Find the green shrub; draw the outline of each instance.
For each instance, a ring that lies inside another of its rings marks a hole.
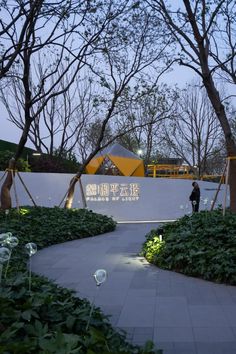
[[[164,236],[162,241],[159,240],[160,229],[152,230],[146,237],[146,241],[143,245],[142,253],[150,263],[156,264],[159,267],[172,270],[186,274],[218,282],[226,283],[236,285],[236,215],[227,211],[224,218],[220,209],[215,211],[195,213],[190,217],[186,216],[173,223],[162,226]]]
[[[0,233],[7,232],[11,232],[19,237],[20,243],[24,244],[28,242],[34,242],[41,248],[54,244],[68,241],[76,239],[88,237],[115,230],[116,224],[110,217],[94,213],[86,209],[64,209],[56,207],[55,208],[37,207],[22,207],[19,212],[15,209],[11,209],[7,217],[3,211],[0,212]]]
[[[154,353],[151,346],[147,344],[146,349],[131,345],[126,340],[124,335],[115,331],[110,324],[107,318],[101,312],[98,308],[94,308],[87,330],[87,325],[90,315],[90,305],[88,301],[79,299],[74,296],[72,291],[59,287],[52,283],[41,277],[33,276],[32,281],[32,290],[29,294],[26,276],[19,272],[17,277],[10,278],[4,283],[4,287],[0,291],[1,298],[0,307],[1,312],[0,329],[1,334],[0,345],[0,353],[23,354],[33,354],[37,353],[44,354],[70,354],[74,353],[83,354],[134,353]]]
[[[152,343],[148,343],[144,348],[132,345],[126,341],[125,335],[114,330],[110,324],[108,318],[101,313],[100,309],[94,307],[90,321],[91,304],[86,300],[82,300],[74,296],[74,292],[58,286],[41,276],[32,275],[31,293],[29,292],[27,270],[27,258],[24,247],[27,242],[35,242],[39,249],[53,244],[90,236],[114,230],[116,224],[111,218],[94,213],[87,210],[70,210],[55,208],[25,207],[20,209],[20,213],[12,209],[7,216],[4,212],[0,212],[0,232],[8,231],[19,237],[19,245],[13,250],[7,280],[3,276],[0,292],[0,353],[9,354],[77,354],[97,354],[120,353],[125,354],[136,353],[140,354],[155,353]]]
[[[0,151],[0,171],[3,171],[7,169],[9,164],[9,160],[13,157],[14,157],[14,152],[6,150],[7,151]],[[17,161],[17,165],[16,168],[20,171],[26,172],[30,172],[31,170],[29,165],[27,161],[22,158],[21,158]]]
[[[43,154],[39,156],[35,156],[33,155],[29,156],[29,162],[32,172],[41,172],[60,173],[77,173],[80,167],[80,164],[74,159],[68,159],[55,155],[51,155]]]

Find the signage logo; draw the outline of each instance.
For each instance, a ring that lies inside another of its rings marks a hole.
[[[119,201],[125,202],[126,201],[135,201],[139,200],[140,194],[140,185],[137,183],[102,183],[98,184],[86,184],[85,190],[86,200],[89,201],[97,202],[101,201],[105,202],[114,201],[114,202]]]

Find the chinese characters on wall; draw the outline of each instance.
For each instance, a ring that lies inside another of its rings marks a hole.
[[[99,184],[87,184],[85,190],[86,200],[95,202],[100,201],[106,202],[113,201],[135,201],[139,200],[140,192],[140,185],[137,183],[101,183]]]

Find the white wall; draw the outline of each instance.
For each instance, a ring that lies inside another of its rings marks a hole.
[[[83,175],[82,178],[83,189],[87,195],[87,202],[88,208],[96,212],[112,216],[118,221],[149,221],[170,220],[175,219],[191,211],[191,205],[188,199],[192,189],[192,181],[188,180],[156,178],[126,177],[117,176]],[[43,206],[58,206],[67,191],[72,174],[40,173],[26,173],[20,172],[21,176],[30,192],[35,200],[36,204]],[[210,209],[210,202],[215,195],[218,184],[209,182],[198,181],[201,191],[201,196],[209,200],[207,208]],[[16,185],[17,193],[20,205],[33,205],[21,184],[18,177],[16,177]],[[77,183],[73,205],[74,209],[82,206],[82,202],[79,184]],[[222,186],[217,200],[217,204],[222,204],[224,196],[224,186]],[[16,205],[13,187],[11,192],[14,207]],[[200,209],[206,209],[205,205],[201,204]],[[0,178],[4,173],[0,172]],[[179,208],[182,205],[184,209]]]

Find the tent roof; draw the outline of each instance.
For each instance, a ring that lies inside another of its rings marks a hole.
[[[116,156],[125,158],[129,158],[138,160],[142,160],[140,157],[132,152],[131,152],[119,144],[117,143],[114,144],[114,145],[106,147],[95,156],[95,158],[107,155]]]

